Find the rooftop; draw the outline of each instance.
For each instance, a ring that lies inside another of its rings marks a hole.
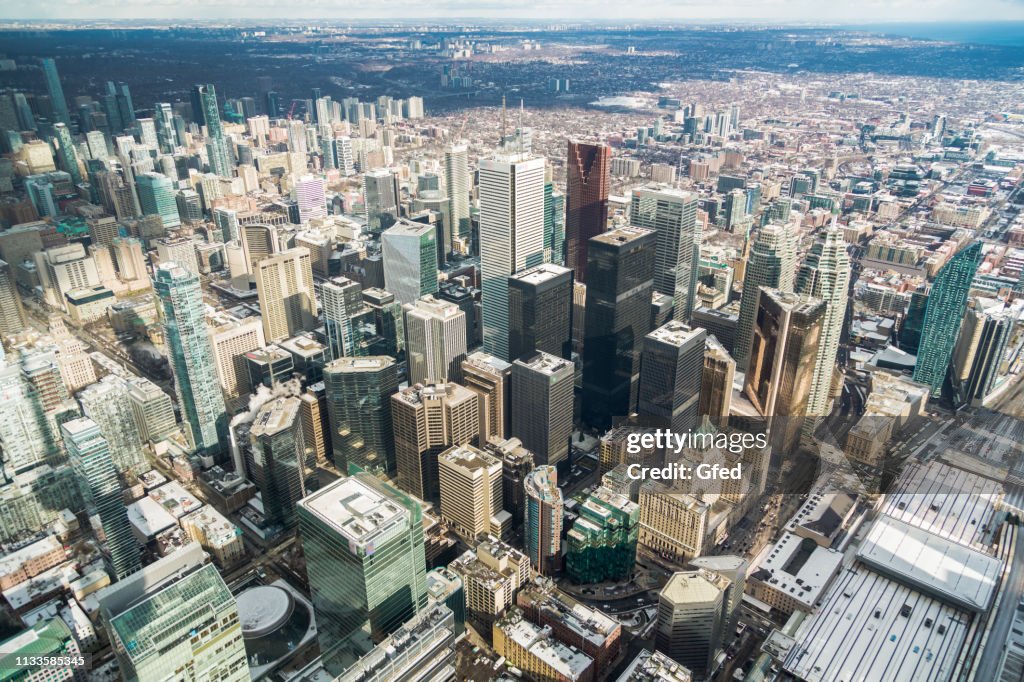
[[[508,615],[495,625],[504,631],[506,637],[517,644],[543,663],[552,668],[569,680],[579,680],[594,662],[590,657],[553,639],[550,628],[543,628],[525,619],[517,609],[512,609]]]
[[[808,609],[812,608],[842,564],[843,554],[832,549],[820,546],[812,539],[802,537],[794,533],[786,532],[775,545],[765,548],[755,562],[751,576],[769,585],[774,589],[805,605]]]
[[[468,474],[477,470],[495,467],[501,468],[501,461],[471,445],[454,446],[438,455],[438,462],[465,470]]]
[[[559,278],[566,277],[572,270],[555,264],[542,264],[515,274],[509,279],[514,279],[521,282],[535,286],[551,282]]]
[[[671,602],[676,605],[683,604],[703,604],[713,602],[728,588],[730,581],[725,577],[709,571],[699,569],[695,571],[683,571],[674,573],[660,592],[660,597]]]
[[[690,671],[684,666],[658,651],[652,652],[643,648],[615,682],[691,682],[692,678]]]
[[[364,357],[346,357],[337,359],[332,361],[325,366],[325,371],[342,372],[376,372],[386,367],[393,365],[395,361],[389,356],[368,356]]]
[[[301,500],[298,504],[322,522],[332,528],[350,542],[368,548],[398,527],[407,528],[411,521],[410,512],[395,499],[386,495],[357,476],[349,476],[340,479]]]
[[[659,327],[648,334],[647,338],[663,342],[672,346],[681,347],[691,340],[705,336],[706,332],[703,328],[697,327],[691,327],[681,322],[673,320]]]
[[[535,372],[553,376],[573,367],[572,362],[538,350],[536,354],[528,358],[516,360],[514,364],[518,364],[529,368]]]
[[[260,407],[250,431],[251,435],[257,437],[263,435],[271,436],[293,427],[297,422],[301,402],[296,396],[276,398]]]
[[[654,231],[645,228],[630,226],[623,226],[602,233],[592,238],[591,242],[616,246],[628,243],[655,233]]]

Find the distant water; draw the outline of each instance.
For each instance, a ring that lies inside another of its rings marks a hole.
[[[853,29],[913,38],[975,44],[1024,47],[1024,22],[992,22],[958,23],[936,22],[934,23],[909,23],[861,25],[848,27]]]

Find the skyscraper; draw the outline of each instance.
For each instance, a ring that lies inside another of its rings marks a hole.
[[[124,580],[99,592],[100,611],[123,677],[127,682],[143,682],[169,677],[169,665],[179,666],[188,679],[197,682],[248,682],[250,676],[237,603],[214,564],[206,562],[206,555],[199,543],[191,543]]]
[[[567,359],[571,358],[572,328],[572,270],[558,265],[544,264],[518,273],[510,277],[508,282],[509,302],[509,358],[515,359],[541,351]]]
[[[935,279],[928,296],[918,353],[913,376],[914,380],[929,385],[933,397],[938,397],[944,383],[967,305],[970,288],[981,258],[981,242],[974,242],[953,256],[941,269]]]
[[[790,225],[767,225],[758,232],[752,245],[743,280],[743,290],[733,354],[738,369],[746,371],[747,367],[760,287],[776,288],[784,292],[792,292],[795,278],[797,237]]]
[[[323,664],[330,674],[339,675],[427,605],[422,517],[420,507],[415,501],[366,472],[344,477],[313,493],[298,503],[299,527],[311,590]]]
[[[41,61],[47,92],[50,98],[51,104],[57,121],[67,126],[71,126],[71,121],[69,112],[55,62],[53,58],[42,58]]]
[[[406,306],[405,327],[409,379],[412,384],[457,381],[461,379],[461,363],[466,357],[465,313],[456,305],[445,301],[440,301],[430,296],[424,296],[416,301],[414,306]]]
[[[483,343],[485,351],[502,359],[509,360],[508,335],[508,277],[525,268],[542,264],[544,256],[544,184],[545,162],[543,158],[519,154],[505,155],[480,161],[480,246],[482,291]]]
[[[713,424],[720,428],[727,424],[731,406],[736,363],[715,336],[708,335],[705,342],[704,360],[701,383],[700,403],[697,414],[702,417],[708,417]]]
[[[452,447],[438,455],[438,477],[441,516],[453,524],[459,534],[473,540],[485,534],[502,537],[504,527],[508,527],[512,517],[503,509],[502,490],[502,461],[470,444]]]
[[[381,241],[384,270],[385,288],[394,294],[397,300],[404,304],[412,304],[423,296],[436,294],[438,290],[437,255],[436,229],[431,225],[417,223],[404,219],[400,219],[381,234]]]
[[[680,190],[653,186],[633,190],[630,216],[631,224],[656,231],[656,251],[654,277],[654,290],[673,298],[673,319],[688,322],[693,310],[697,287],[701,237],[697,221],[697,194]]]
[[[178,228],[181,224],[171,180],[162,174],[149,172],[141,174],[136,177],[136,186],[143,215],[157,215],[161,217],[165,229]]]
[[[370,311],[363,301],[362,290],[357,283],[344,277],[336,277],[315,286],[323,317],[329,357],[332,360],[344,357],[354,357],[362,353],[357,325]]]
[[[387,169],[377,169],[365,173],[362,180],[363,201],[365,209],[367,229],[372,233],[378,234],[392,226],[398,220],[399,214],[400,194],[397,175]]]
[[[296,396],[276,398],[260,407],[249,432],[253,469],[249,474],[261,491],[265,517],[268,523],[291,528],[296,522],[295,504],[307,494],[306,474],[307,464],[299,413],[300,401]]]
[[[206,326],[204,312],[205,308],[198,276],[173,263],[161,263],[157,268],[153,285],[163,309],[165,336],[179,404],[193,445],[199,452],[213,454],[223,450],[227,427],[226,409],[216,372],[216,363]]]
[[[450,206],[452,244],[445,246],[452,251],[465,254],[470,253],[471,225],[469,196],[471,188],[471,181],[468,168],[468,147],[464,144],[455,144],[444,148],[444,175]]]
[[[538,463],[552,465],[568,459],[573,422],[575,366],[572,362],[543,352],[538,352],[531,356],[525,356],[512,363],[512,399],[511,403],[512,433],[521,440],[524,447],[533,452]]]
[[[997,299],[978,297],[973,300],[965,315],[958,342],[952,358],[952,385],[954,402],[958,405],[981,405],[993,389],[1001,373],[1007,345],[1012,333],[1014,316],[1004,302]]]
[[[479,423],[478,400],[475,393],[455,383],[439,383],[427,385],[416,384],[390,396],[398,486],[420,499],[437,501],[438,497],[438,454],[450,447],[479,442]]]
[[[24,330],[26,322],[21,300],[16,288],[15,275],[11,267],[7,262],[0,260],[0,334],[5,336],[19,333]]]
[[[711,671],[715,657],[722,644],[722,621],[725,616],[726,599],[725,594],[730,584],[728,579],[716,573],[701,569],[696,571],[678,572],[671,577],[659,595],[655,645],[657,650],[688,667],[698,678],[703,678]]]
[[[194,118],[201,125],[205,124],[208,138],[206,148],[211,172],[222,177],[228,177],[232,176],[227,150],[227,145],[223,137],[223,132],[215,87],[211,84],[194,86],[192,101]],[[201,114],[201,118],[195,110],[197,103]]]
[[[826,229],[823,239],[816,240],[796,275],[796,291],[824,301],[826,308],[807,408],[807,416],[823,416],[829,413],[831,406],[831,391],[833,376],[836,370],[837,354],[849,298],[849,284],[851,273],[850,261],[841,231],[837,228]]]
[[[698,423],[706,332],[703,328],[692,328],[678,321],[670,321],[647,335],[644,339],[639,385],[638,414],[663,419],[666,427],[677,433],[683,433],[694,429]]]
[[[58,142],[58,148],[57,152],[61,168],[71,176],[72,184],[76,186],[82,183],[83,180],[78,161],[78,157],[70,130],[66,124],[62,123],[56,123],[53,127],[55,136]]]
[[[506,438],[511,424],[509,412],[511,404],[511,364],[480,351],[476,351],[468,356],[462,363],[462,384],[478,395],[480,411],[480,437],[482,445],[493,437],[500,439]]]
[[[537,467],[527,475],[524,482],[525,504],[523,540],[526,553],[534,570],[543,575],[551,575],[558,570],[560,561],[561,533],[564,513],[562,491],[557,484],[557,472],[554,466],[543,465]]]
[[[78,418],[66,422],[61,426],[69,458],[77,475],[82,496],[91,515],[98,515],[106,541],[109,564],[117,580],[121,579],[141,569],[140,550],[133,534],[127,511],[122,499],[122,491],[108,444],[96,422],[88,418]]]
[[[309,250],[304,247],[296,247],[262,259],[255,266],[255,276],[266,342],[276,342],[293,336],[299,332],[312,330],[316,326],[317,304],[313,288],[313,277]]]
[[[614,417],[629,416],[637,402],[641,348],[644,336],[650,331],[650,307],[656,243],[655,231],[637,227],[622,227],[605,233],[591,239],[588,249],[588,279],[586,292],[582,403],[583,421],[602,430],[610,426]]]
[[[324,367],[323,374],[333,453],[333,463],[341,472],[348,472],[353,465],[370,472],[392,474],[395,470],[395,455],[390,396],[399,388],[397,368],[394,359],[387,356],[364,357],[335,359]]]
[[[107,375],[100,381],[84,388],[78,394],[78,399],[86,416],[94,420],[108,444],[112,460],[119,474],[123,475],[129,472],[136,476],[149,469],[142,447],[142,441],[133,414],[132,404],[129,395],[130,386],[125,380],[115,375]]]
[[[607,207],[609,188],[609,174],[611,151],[608,146],[569,140],[567,154],[567,186],[565,198],[565,236],[566,242],[565,265],[573,270],[576,281],[585,282],[588,262],[588,244],[590,239],[604,232],[607,221]]]
[[[324,178],[306,174],[297,179],[295,183],[294,192],[298,207],[300,222],[305,223],[312,219],[326,219],[327,213]]]

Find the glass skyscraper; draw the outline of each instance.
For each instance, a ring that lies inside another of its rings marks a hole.
[[[418,502],[365,472],[360,472],[340,479],[300,501],[298,505],[299,527],[313,601],[323,664],[329,673],[338,676],[427,605],[423,529],[421,511]]]
[[[220,453],[223,449],[227,418],[225,404],[218,379],[214,354],[206,326],[204,311],[205,306],[198,276],[175,263],[163,263],[157,268],[153,285],[163,307],[165,330],[165,340],[169,353],[171,367],[175,377],[175,387],[183,417],[187,423],[192,442],[197,451],[204,453]]]
[[[981,242],[975,242],[962,250],[951,258],[938,273],[928,296],[921,336],[913,379],[929,386],[933,397],[938,397],[947,373],[968,302],[969,291],[981,258]]]
[[[70,127],[71,124],[69,112],[54,59],[50,58],[43,58],[41,61],[48,94],[50,98],[56,120]]]
[[[398,390],[399,383],[397,366],[393,358],[385,356],[338,358],[325,366],[323,374],[333,449],[333,463],[341,472],[346,472],[354,465],[365,471],[393,472],[395,468],[395,453],[390,396]]]
[[[164,229],[180,227],[181,223],[172,182],[168,177],[159,173],[151,172],[139,175],[136,179],[136,186],[143,215],[158,215],[162,218]]]

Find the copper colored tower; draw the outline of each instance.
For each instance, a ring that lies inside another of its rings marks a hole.
[[[565,230],[566,234],[566,266],[573,269],[576,281],[585,282],[588,240],[604,231],[607,219],[607,206],[609,187],[610,148],[603,145],[583,143],[570,140],[568,144],[566,210]]]

